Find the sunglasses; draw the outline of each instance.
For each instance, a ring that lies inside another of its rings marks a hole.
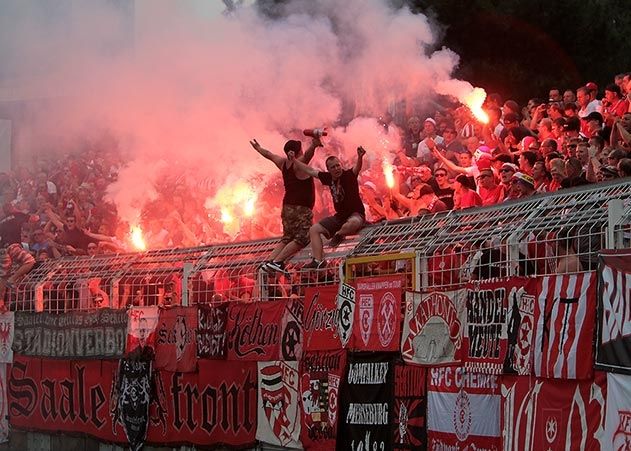
[[[435,177],[446,177],[446,174],[444,173],[439,173],[435,174]]]
[[[501,169],[500,172],[515,172],[511,169]]]

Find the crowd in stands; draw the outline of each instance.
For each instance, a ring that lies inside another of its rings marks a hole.
[[[368,220],[372,222],[447,210],[490,205],[547,192],[631,176],[631,73],[617,75],[602,91],[593,81],[575,90],[550,88],[547,99],[531,98],[522,109],[515,100],[503,100],[499,94],[490,94],[485,101],[484,109],[490,118],[487,125],[476,119],[467,107],[444,108],[422,119],[418,116],[409,117],[405,129],[403,145],[394,158],[396,183],[392,190],[384,189],[384,176],[379,166],[364,172],[362,187],[363,198],[368,208]]]
[[[619,75],[603,89],[590,82],[576,90],[551,88],[546,99],[533,98],[522,108],[513,100],[490,93],[483,106],[490,119],[487,125],[477,120],[466,106],[442,107],[426,117],[410,116],[405,124],[395,124],[390,120],[383,120],[383,127],[399,126],[402,131],[402,146],[393,153],[395,187],[387,188],[382,165],[373,163],[360,175],[360,187],[369,223],[448,210],[495,204],[537,194],[631,175],[631,73]],[[53,161],[41,160],[0,175],[0,202],[4,211],[0,227],[3,248],[17,242],[38,261],[69,255],[92,255],[129,250],[129,225],[120,220],[113,203],[105,201],[107,186],[114,182],[125,162],[114,146],[95,146]],[[280,236],[279,210],[283,187],[279,177],[269,178],[257,201],[257,210],[266,212],[241,222],[236,233],[228,233],[219,213],[210,214],[204,203],[216,187],[192,189],[179,178],[165,181],[157,187],[158,197],[143,208],[141,224],[149,248],[188,247],[217,243]],[[329,197],[316,190],[315,222],[333,211]]]

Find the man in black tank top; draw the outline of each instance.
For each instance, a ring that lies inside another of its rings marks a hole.
[[[302,145],[300,141],[288,140],[284,147],[285,157],[275,154],[264,148],[254,138],[250,143],[255,150],[264,157],[271,161],[281,170],[285,191],[282,208],[281,216],[283,228],[283,236],[280,243],[271,253],[268,260],[262,268],[267,271],[284,271],[284,262],[309,243],[309,230],[312,224],[315,199],[314,183],[310,175],[298,168],[294,161],[299,161],[306,166],[312,158],[316,148],[323,146],[319,138],[314,138],[306,151],[302,153]]]
[[[313,178],[318,178],[323,185],[329,186],[333,200],[335,211],[334,215],[323,219],[311,227],[310,236],[313,260],[303,268],[318,269],[324,266],[322,234],[330,239],[329,246],[336,247],[343,241],[344,237],[358,232],[365,223],[365,210],[360,194],[357,178],[362,167],[365,150],[360,145],[357,149],[357,160],[355,166],[351,169],[343,169],[340,160],[335,156],[329,156],[325,162],[328,172],[320,172],[296,160],[295,165]]]

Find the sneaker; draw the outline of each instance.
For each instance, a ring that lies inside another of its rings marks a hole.
[[[328,242],[329,247],[334,248],[338,246],[344,240],[344,236],[338,234],[334,234],[334,236],[330,239],[329,244]]]
[[[320,261],[316,260],[317,259],[312,259],[309,263],[303,266],[302,268],[308,270],[317,270],[322,268],[326,266],[326,262],[324,260]]]
[[[280,262],[272,261],[266,263],[264,269],[269,272],[280,272],[285,273],[286,271],[284,262]]]

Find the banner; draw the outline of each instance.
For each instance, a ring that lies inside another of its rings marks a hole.
[[[398,363],[395,367],[393,444],[395,450],[418,450],[427,449],[426,412],[427,399],[426,384],[426,373],[427,369],[423,367]]]
[[[402,300],[402,289],[404,282],[404,277],[399,275],[386,277],[364,278],[355,280],[357,306],[356,307],[358,317],[354,322],[352,344],[352,348],[361,351],[398,351],[399,347]]]
[[[299,404],[299,385],[298,362],[273,361],[275,362],[258,362],[258,417],[256,435],[256,439],[269,444],[290,448],[301,448],[300,435],[301,426]]]
[[[568,379],[582,379],[591,378],[593,371],[593,341],[596,310],[596,272],[541,277],[535,309],[536,326],[534,354],[535,376]]]
[[[250,303],[242,302],[231,302],[228,308],[228,316],[227,329],[228,333],[227,360],[242,360],[269,361],[282,359],[291,360],[296,360],[302,351],[302,329],[300,319],[302,315],[302,305],[300,300],[286,300]]]
[[[465,289],[448,292],[436,292],[428,293],[406,292],[406,308],[404,326],[401,347],[401,353],[404,360],[411,363],[426,365],[444,365],[460,362],[462,358],[463,342],[463,330],[466,318],[466,312]]]
[[[352,336],[354,318],[355,304],[355,290],[352,286],[345,283],[340,283],[336,301],[339,321],[338,326],[339,335],[342,347],[347,347]]]
[[[501,397],[500,392],[500,375],[469,373],[462,367],[448,366],[428,369],[427,419],[428,449],[501,449],[500,414]]]
[[[631,263],[629,250],[622,251],[602,250],[600,257],[600,263],[598,321],[598,340],[596,350],[596,368],[619,373],[631,374],[631,307]]]
[[[227,355],[227,335],[228,303],[220,303],[216,304],[197,304],[198,317],[197,340],[197,354],[198,358],[218,359],[225,359]]]
[[[604,374],[597,372],[595,380],[586,381],[543,379],[531,377],[509,376],[502,376],[502,431],[505,451],[538,450],[562,451],[567,450],[601,450],[599,440],[603,433],[605,409],[606,391]],[[607,446],[602,446],[603,451],[614,449]]]
[[[104,441],[125,444],[127,440],[121,427],[115,429],[110,410],[110,397],[115,376],[118,370],[118,360],[78,360],[74,361],[56,360],[47,360],[15,354],[8,382],[8,405],[10,424],[12,428],[49,432],[66,432],[90,435]]]
[[[507,280],[508,298],[507,325],[507,349],[503,367],[504,374],[530,375],[532,371],[532,364],[534,340],[536,292],[538,284],[537,279],[511,279]]]
[[[127,311],[128,317],[127,342],[126,353],[129,354],[140,349],[147,347],[155,349],[156,334],[155,333],[159,320],[159,308],[156,306],[148,307],[132,307]]]
[[[0,443],[8,442],[9,438],[9,428],[8,405],[7,380],[7,373],[9,365],[5,363],[0,363]]]
[[[0,363],[11,363],[13,360],[13,351],[12,349],[14,337],[14,312],[4,312],[0,314]]]
[[[121,424],[130,445],[131,451],[138,451],[143,447],[147,433],[149,418],[149,407],[152,389],[152,360],[128,359],[120,359],[119,368],[110,403],[113,407],[113,424]]]
[[[621,450],[627,450],[631,449],[631,376],[609,373],[607,373],[606,419],[602,449]]]
[[[127,323],[127,318],[125,310],[99,309],[94,311],[84,312],[72,312],[57,314],[42,312],[15,312],[14,321],[14,335],[12,348],[14,352],[24,355],[56,358],[97,359],[118,358],[124,355]]]
[[[282,321],[281,340],[281,346],[280,359],[287,361],[301,360],[303,349],[303,328],[302,323],[304,305],[302,300],[296,299],[291,299],[284,301],[285,305]]]
[[[303,321],[305,350],[310,351],[339,350],[342,346],[338,333],[339,315],[339,311],[336,306],[336,299],[338,286],[314,286],[306,287],[304,299],[304,317]]]
[[[198,373],[189,373],[155,372],[155,395],[150,410],[151,425],[149,430],[147,442],[171,447],[190,444],[205,447],[213,446],[244,447],[254,446],[257,421],[257,362],[236,362],[209,360],[203,359],[198,362]]]
[[[169,371],[192,372],[197,369],[197,357],[196,337],[198,316],[196,307],[185,307],[178,306],[160,310],[159,317],[159,322],[156,333],[155,364],[155,368]]]
[[[319,351],[305,353],[300,363],[300,380],[301,408],[301,442],[305,449],[327,451],[335,448],[335,439],[337,435],[338,413],[338,401],[340,385],[345,368],[346,360],[346,350],[341,350],[327,352]]]
[[[255,362],[232,362],[200,360],[198,373],[154,372],[147,438],[146,443],[161,446],[195,445],[208,446],[216,445],[240,447],[252,446],[255,442],[257,397],[257,371]],[[103,441],[124,444],[129,443],[120,424],[114,421],[117,404],[113,389],[119,362],[111,360],[100,361],[90,360],[79,361],[45,360],[17,355],[15,359],[8,383],[8,407],[11,426],[15,428],[55,433],[60,432],[89,435]],[[138,400],[144,393],[136,393]]]
[[[387,450],[392,449],[392,436],[391,427],[393,415],[394,354],[390,353],[350,353],[348,366],[340,394],[340,420],[337,438],[337,450],[374,450]]]

